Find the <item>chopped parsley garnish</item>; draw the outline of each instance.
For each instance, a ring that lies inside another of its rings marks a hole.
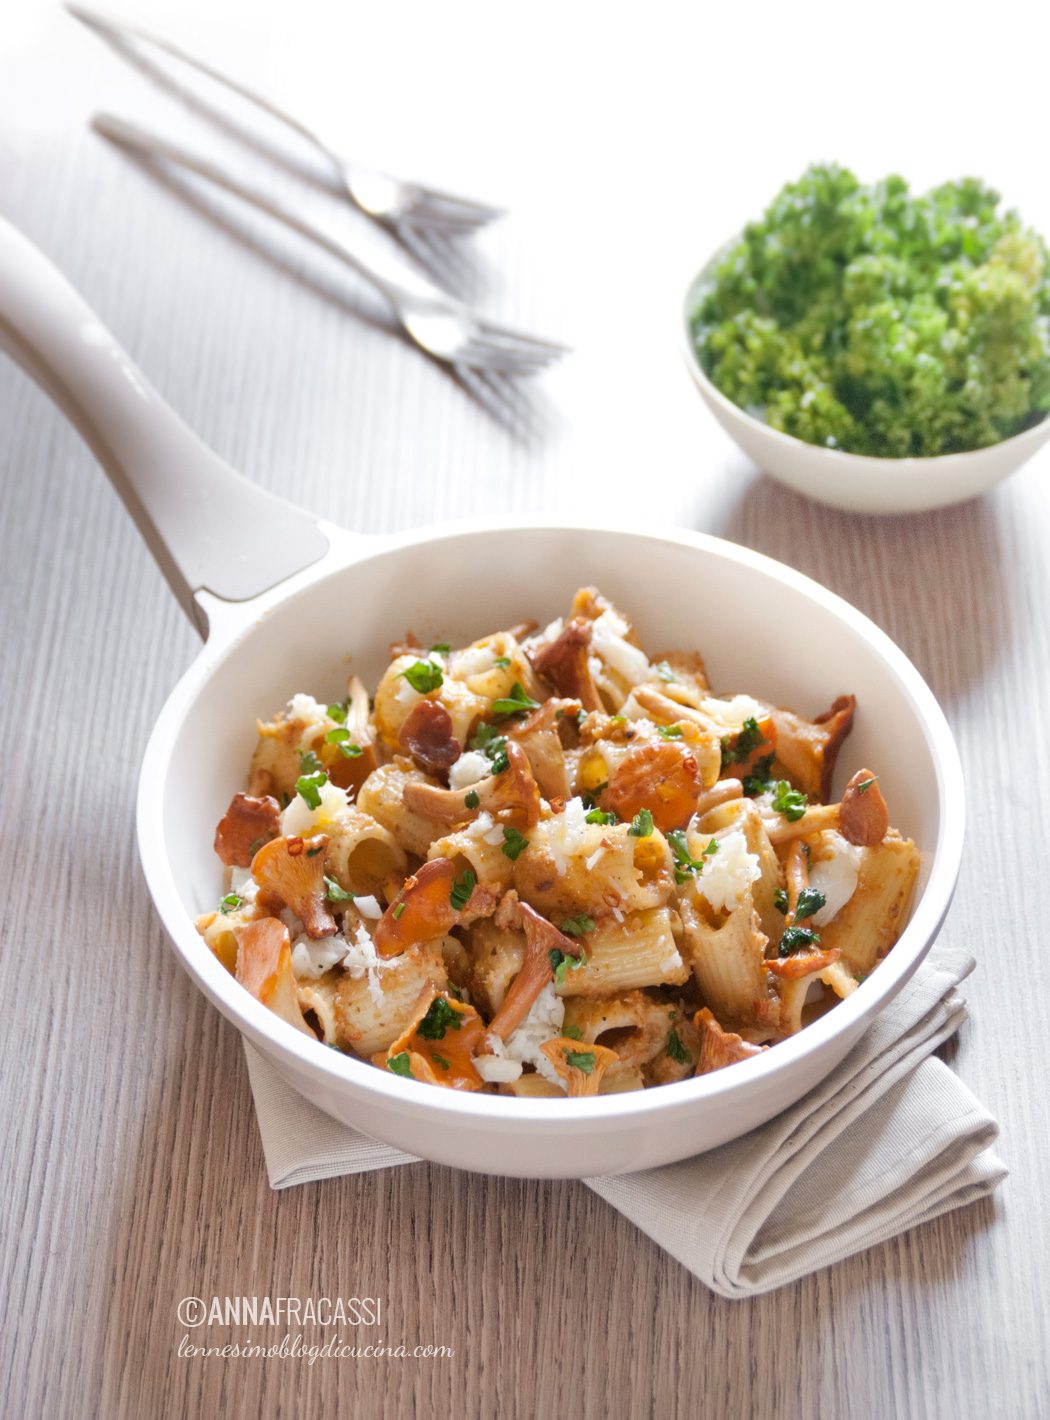
[[[460,1015],[443,996],[439,995],[434,998],[417,1028],[417,1032],[423,1039],[434,1040],[443,1039],[448,1028],[459,1030],[463,1024]]]
[[[588,1075],[593,1071],[596,1061],[596,1055],[592,1052],[579,1052],[567,1049],[563,1053],[563,1057],[568,1065]]]
[[[857,785],[857,792],[861,795],[865,794],[877,780],[879,776],[874,776]]]
[[[494,715],[501,716],[511,716],[523,714],[538,707],[538,703],[527,695],[519,682],[515,682],[508,697],[498,698],[492,702],[491,710]]]
[[[604,811],[596,806],[588,812],[585,817],[585,822],[592,824],[612,825],[618,823],[618,816],[613,812]]]
[[[302,774],[295,783],[296,792],[304,801],[309,809],[314,810],[318,809],[321,804],[320,790],[328,781],[327,773],[319,768],[315,772]]]
[[[444,676],[441,668],[433,662],[428,660],[418,660],[400,673],[417,692],[424,695],[441,687],[443,683]]]
[[[666,725],[657,725],[657,732],[660,737],[665,740],[676,740],[682,738],[683,732],[680,724]]]
[[[548,954],[555,983],[559,985],[564,982],[568,971],[582,966],[587,959],[584,953],[577,957],[563,953],[558,949],[551,949]]]
[[[409,1052],[404,1051],[387,1059],[387,1066],[390,1071],[406,1078],[412,1078],[411,1062]]]
[[[235,893],[229,893],[221,901],[219,907],[220,914],[227,915],[232,911],[242,906],[243,902],[243,898],[239,895]]]
[[[474,809],[479,807],[480,801],[479,795],[475,790],[471,790],[466,795],[464,801],[465,806],[469,809]]]
[[[467,868],[462,875],[454,880],[450,895],[450,902],[454,910],[458,912],[462,911],[469,901],[477,882],[477,876],[473,869]]]
[[[772,808],[791,822],[797,821],[804,816],[808,802],[807,797],[803,792],[792,788],[788,781],[782,780],[768,786],[772,794]]]
[[[785,930],[778,947],[778,953],[779,957],[785,957],[799,950],[819,944],[820,940],[819,933],[810,928],[795,926],[791,926]]]
[[[451,1067],[451,1062],[442,1056],[435,1053],[431,1053],[431,1059],[444,1070],[448,1071]]]
[[[644,807],[634,817],[628,830],[629,836],[644,838],[652,835],[654,828],[654,821],[651,811]]]
[[[305,775],[313,774],[323,770],[323,765],[314,750],[299,751],[300,769],[301,773]]]
[[[578,914],[559,923],[561,932],[573,937],[578,937],[595,930],[596,924],[593,918],[583,914]]]
[[[722,761],[723,770],[727,765],[746,762],[757,747],[767,742],[755,718],[749,716],[743,722],[739,731],[735,736],[729,735],[723,737],[721,741]]]
[[[627,717],[621,714],[617,714],[609,718],[609,727],[618,727],[627,724]]]
[[[479,724],[469,744],[470,749],[483,753],[489,761],[494,775],[505,772],[509,766],[507,754],[507,739],[493,726],[484,722]]]
[[[668,1055],[679,1064],[688,1065],[692,1063],[692,1058],[686,1049],[676,1031],[672,1029],[667,1036],[666,1050]]]
[[[589,791],[582,791],[581,798],[583,804],[586,809],[591,810],[598,807],[597,801],[600,796],[608,787],[608,781],[604,781]]]
[[[496,668],[505,669],[510,667],[511,663],[511,658],[504,656],[498,656],[493,663]]]
[[[324,845],[323,844],[308,849],[306,856],[310,858],[316,857],[324,851]]]
[[[404,900],[402,900],[393,907],[392,914],[393,920],[399,920],[405,910],[406,904]]]
[[[503,837],[502,852],[510,861],[515,861],[529,845],[529,840],[516,829],[512,827],[503,827]]]
[[[326,712],[328,717],[339,724],[344,724],[347,718],[348,708],[345,703],[334,703],[327,706]]]
[[[780,913],[785,914],[788,912],[789,904],[789,897],[786,889],[779,887],[774,890],[773,899],[774,905]]]
[[[451,643],[439,643],[431,646],[430,651],[439,655],[446,656],[450,654],[452,649]]]
[[[679,829],[668,832],[667,838],[675,858],[675,881],[681,885],[703,868],[704,860],[710,858],[718,851],[719,843],[714,837],[703,850],[700,860],[693,859],[688,847],[685,830]]]
[[[800,891],[794,915],[794,922],[797,923],[819,912],[826,904],[825,894],[817,889],[807,886]]]
[[[341,902],[348,902],[354,900],[354,892],[346,890],[334,879],[326,875],[324,879],[327,901],[332,903]]]
[[[663,681],[667,683],[677,682],[678,678],[674,671],[667,661],[663,660],[655,665],[654,668],[659,678]]]
[[[344,727],[339,727],[326,733],[325,738],[326,742],[337,746],[338,750],[344,757],[351,758],[359,757],[363,752],[360,746],[350,741],[350,731]]]
[[[774,758],[773,753],[758,761],[754,767],[754,773],[743,778],[743,790],[745,795],[749,797],[757,797],[765,792],[769,787],[769,778]]]
[[[578,1041],[582,1039],[582,1031],[579,1027],[572,1025],[564,1025],[562,1028],[562,1036]]]

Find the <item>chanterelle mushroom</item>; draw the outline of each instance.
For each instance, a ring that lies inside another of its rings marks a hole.
[[[526,936],[522,965],[499,1009],[489,1024],[487,1035],[497,1037],[505,1043],[526,1017],[545,986],[554,979],[550,953],[557,950],[565,956],[579,957],[582,950],[580,943],[564,934],[527,904],[519,902],[514,894],[517,921]],[[497,919],[506,927],[509,914],[501,904]]]
[[[258,900],[268,910],[290,909],[302,921],[307,935],[313,940],[333,935],[336,929],[335,921],[326,904],[326,887],[324,881],[325,851],[329,841],[327,835],[319,834],[306,839],[297,836],[277,838],[268,843],[256,853],[251,865],[252,874],[259,888]]]
[[[237,943],[236,979],[257,999],[293,1026],[314,1038],[304,1019],[297,1000],[295,980],[292,968],[289,933],[284,924],[276,917],[265,917],[233,928]]]
[[[254,797],[238,792],[234,797],[215,831],[214,850],[225,865],[247,868],[261,845],[276,836],[280,829],[280,808],[277,800],[270,796]]]
[[[700,1055],[696,1070],[696,1076],[708,1073],[759,1054],[769,1047],[750,1044],[737,1034],[725,1031],[710,1010],[703,1007],[694,1017],[700,1040]]]
[[[538,820],[540,809],[540,792],[524,750],[515,742],[509,740],[506,747],[507,769],[498,774],[491,775],[464,789],[442,789],[432,784],[412,782],[406,783],[403,794],[404,802],[409,809],[438,821],[452,824],[466,822],[484,811],[503,821],[519,827],[533,827]],[[467,809],[465,800],[472,794],[473,809]]]
[[[889,818],[888,807],[877,782],[877,777],[866,769],[861,769],[851,778],[845,789],[840,807],[840,828],[843,836],[851,843],[863,846],[873,846],[883,841],[889,828]]]
[[[547,645],[529,653],[529,658],[537,674],[557,691],[559,695],[579,700],[586,711],[601,710],[603,706],[589,667],[589,650],[593,636],[593,625],[583,617],[576,617],[567,622],[557,637]]]
[[[539,1048],[565,1083],[569,1097],[593,1096],[598,1093],[602,1078],[607,1069],[620,1059],[615,1051],[594,1043],[584,1043],[569,1037],[559,1037],[541,1044]]]
[[[429,983],[421,993],[408,1026],[385,1052],[373,1058],[373,1064],[390,1069],[393,1061],[400,1061],[402,1074],[406,1064],[412,1078],[448,1088],[472,1091],[480,1089],[484,1084],[473,1063],[473,1055],[480,1044],[484,1031],[484,1022],[473,1007],[457,1000]]]
[[[493,913],[497,906],[497,896],[489,889],[477,884],[471,869],[458,879],[451,859],[436,858],[423,864],[404,884],[377,924],[374,935],[376,953],[385,958],[398,955],[417,943],[432,941],[446,934],[452,927]]]
[[[700,766],[692,748],[684,741],[656,741],[640,744],[628,751],[615,770],[601,798],[602,808],[614,810],[623,821],[630,822],[641,809],[649,808],[655,825],[663,832],[684,827],[695,811],[703,785]]]

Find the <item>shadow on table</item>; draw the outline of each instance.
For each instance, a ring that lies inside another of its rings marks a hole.
[[[1015,632],[1009,580],[1003,576],[1001,542],[993,500],[977,499],[955,507],[922,514],[889,517],[839,512],[806,499],[761,475],[751,481],[710,530],[787,563],[825,585],[871,617],[910,656],[943,703],[962,696],[984,679],[1009,648]],[[751,465],[741,465],[741,483]]]

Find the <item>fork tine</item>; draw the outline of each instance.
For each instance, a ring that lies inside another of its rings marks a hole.
[[[451,221],[474,225],[483,224],[505,215],[504,209],[488,204],[425,186],[418,186],[419,202],[430,212]]]
[[[509,328],[486,319],[480,323],[480,328],[486,337],[497,343],[505,344],[508,349],[529,350],[540,350],[549,354],[552,359],[571,353],[571,347],[561,343]]]
[[[525,376],[537,373],[547,365],[553,357],[541,352],[530,355],[523,352],[510,351],[502,347],[491,344],[482,338],[477,337],[468,341],[457,353],[457,360],[471,365],[477,369],[497,370],[505,373]]]

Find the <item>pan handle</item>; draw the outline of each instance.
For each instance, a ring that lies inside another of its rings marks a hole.
[[[147,382],[101,322],[60,273],[24,235],[0,217],[0,344],[44,389],[77,428],[109,476],[185,612],[203,634],[207,621],[194,595],[203,590],[232,603],[248,600],[319,560],[329,548],[328,539],[311,515],[256,486],[219,459],[189,430]]]

